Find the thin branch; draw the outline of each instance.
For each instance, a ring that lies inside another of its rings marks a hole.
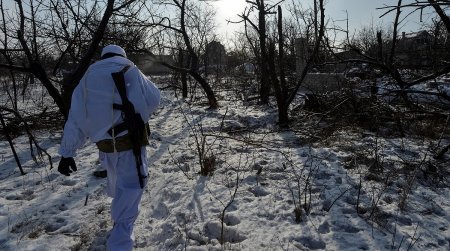
[[[24,72],[30,73],[32,69],[28,68],[21,66],[14,65],[8,64],[4,64],[0,63],[0,68],[2,68],[15,71]]]

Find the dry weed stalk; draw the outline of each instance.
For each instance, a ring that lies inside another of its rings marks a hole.
[[[312,199],[312,194],[313,180],[319,169],[320,164],[315,164],[316,157],[310,154],[304,165],[301,167],[296,166],[295,163],[288,159],[289,163],[291,167],[293,179],[295,183],[295,186],[291,186],[290,182],[288,182],[288,187],[291,194],[294,205],[294,211],[295,222],[298,223],[302,222],[303,212],[307,215],[309,215],[311,211]],[[284,170],[287,170],[286,164],[283,163]]]
[[[208,144],[207,139],[212,135],[205,134],[202,123],[198,120],[196,118],[192,118],[192,124],[189,120],[185,111],[181,109],[182,114],[194,138],[196,151],[199,163],[200,169],[200,175],[205,176],[212,175],[216,167],[216,162],[217,162],[215,154],[212,149],[216,142],[219,137],[213,137],[213,141]],[[227,114],[228,110],[227,108],[222,118],[219,130],[219,135],[222,130],[223,126],[223,122]]]

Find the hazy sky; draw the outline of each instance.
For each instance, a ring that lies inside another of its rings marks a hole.
[[[338,20],[344,20],[346,17],[346,11],[348,12],[349,22],[349,29],[351,32],[362,27],[372,24],[375,26],[378,24],[388,27],[394,22],[394,14],[388,15],[380,19],[379,16],[384,13],[384,10],[375,9],[387,5],[396,5],[398,1],[396,0],[326,0],[325,10],[327,18],[337,21],[335,24],[345,28],[346,22]],[[245,0],[219,0],[213,4],[217,11],[217,18],[219,25],[219,30],[228,33],[228,35],[239,27],[235,24],[226,24],[225,19],[230,19],[237,20],[236,15],[244,10],[246,5]],[[401,31],[409,32],[418,30],[421,25],[419,16],[419,12],[414,15],[412,15],[399,27]],[[312,0],[295,0],[300,2],[304,6],[312,5]],[[423,21],[428,21],[431,17],[425,14],[430,13],[430,10],[425,10],[423,17]],[[293,0],[285,0],[285,2],[289,3]],[[406,8],[404,12],[405,16],[408,11]],[[412,0],[405,0],[405,3]]]
[[[392,12],[381,19],[380,16],[387,10],[377,9],[378,8],[388,6],[395,6],[398,1],[396,0],[328,0],[325,11],[328,16],[335,20],[342,20],[346,18],[346,11],[348,12],[349,24],[353,29],[358,29],[363,26],[373,24],[375,25],[380,24],[383,26],[392,26],[395,16],[395,12]],[[427,15],[432,11],[430,9],[426,9],[423,13],[422,24],[420,21],[420,15],[418,11],[408,17],[400,24],[399,29],[406,32],[416,31],[421,27],[423,23],[429,21],[431,15]],[[413,9],[403,9],[400,18],[404,17]],[[412,2],[407,0],[404,3]],[[345,25],[344,21],[341,25]]]

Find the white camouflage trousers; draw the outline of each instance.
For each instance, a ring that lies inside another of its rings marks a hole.
[[[134,223],[139,213],[139,205],[144,189],[141,190],[137,172],[135,158],[131,150],[114,153],[106,153],[100,152],[99,156],[101,165],[107,170],[107,195],[113,198],[111,206],[111,215],[114,225],[107,242],[107,251],[127,251],[133,249],[133,240],[132,235]],[[148,171],[146,153],[145,147],[142,147],[141,154],[143,165],[141,168],[141,174],[148,176]],[[146,178],[145,184],[148,182]]]

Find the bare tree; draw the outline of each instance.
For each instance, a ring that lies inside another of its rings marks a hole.
[[[71,92],[76,86],[91,62],[103,38],[108,22],[113,15],[136,1],[132,0],[121,2],[110,0],[103,2],[97,1],[90,3],[79,0],[68,0],[58,1],[54,0],[24,1],[15,1],[18,16],[7,24],[5,8],[2,2],[1,7],[4,37],[1,42],[2,47],[0,51],[6,59],[12,51],[21,53],[26,61],[22,62],[9,61],[0,64],[0,68],[8,69],[16,72],[29,73],[38,79],[54,101],[62,115],[66,118],[69,109]],[[60,82],[52,77],[60,68],[62,62],[66,59],[67,55],[77,59],[74,63],[74,71],[64,79],[64,85],[67,92],[65,97],[58,87]],[[54,70],[50,73],[44,59],[48,55],[58,57]],[[92,21],[99,16],[98,22]]]
[[[288,109],[297,94],[298,91],[312,65],[314,59],[318,53],[325,30],[325,12],[323,0],[314,0],[314,4],[316,7],[317,11],[314,11],[315,15],[320,16],[313,20],[321,19],[314,25],[318,27],[313,30],[317,30],[314,47],[296,83],[289,85],[286,80],[284,61],[285,51],[284,44],[282,7],[278,5],[278,71],[277,70],[275,62],[276,55],[275,54],[275,45],[272,41],[270,45],[269,54],[269,68],[277,102],[279,121],[280,126],[285,127],[288,125],[289,116],[288,115]],[[279,76],[277,78],[277,71]]]
[[[3,130],[3,132],[9,144],[16,162],[20,171],[21,175],[25,175],[26,174],[23,169],[19,158],[16,151],[7,127],[5,121],[3,117],[2,111],[0,111],[0,120]]]
[[[396,59],[398,36],[398,27],[403,19],[401,15],[403,9],[408,9],[411,11],[405,14],[405,16],[409,16],[412,12],[420,11],[422,16],[424,9],[432,7],[440,18],[447,30],[447,32],[450,32],[450,27],[446,23],[449,18],[444,10],[449,6],[448,1],[440,0],[416,1],[408,1],[398,0],[396,5],[391,5],[378,8],[382,10],[387,10],[380,16],[384,16],[391,12],[395,13],[392,31],[392,37],[390,43],[384,43],[381,38],[381,35],[377,35],[378,45],[379,51],[376,57],[370,55],[363,52],[358,48],[352,45],[352,43],[348,42],[350,48],[361,55],[361,59],[355,59],[345,60],[342,62],[354,62],[367,63],[381,69],[382,70],[390,75],[396,82],[400,88],[398,92],[403,98],[407,99],[406,93],[415,93],[417,92],[408,88],[418,84],[435,78],[446,73],[450,72],[450,65],[446,62],[441,62],[441,66],[430,73],[425,75],[418,75],[413,78],[405,78],[400,72],[400,67]],[[438,92],[420,92],[423,94],[434,95],[450,101],[450,97],[446,93]],[[384,51],[385,45],[389,46],[388,51]]]
[[[138,2],[137,0],[119,1],[109,0],[105,2],[99,1],[71,0],[29,0],[23,1],[17,0],[7,6],[15,8],[8,9],[2,0],[0,0],[0,35],[0,68],[7,70],[9,79],[2,78],[7,91],[11,82],[13,91],[12,95],[8,94],[13,102],[13,109],[6,107],[1,107],[1,112],[6,111],[13,115],[15,119],[7,118],[11,121],[3,121],[4,117],[2,113],[2,124],[5,135],[9,137],[7,130],[12,120],[18,128],[21,123],[28,135],[30,142],[30,151],[33,159],[37,161],[33,147],[37,148],[39,156],[43,153],[47,154],[51,167],[52,163],[51,157],[38,144],[27,122],[29,117],[24,117],[22,113],[36,119],[36,109],[30,112],[20,108],[17,101],[19,83],[23,83],[21,94],[25,97],[27,85],[37,79],[36,83],[41,84],[46,93],[53,101],[62,117],[67,118],[72,90],[76,87],[98,50],[111,17],[117,14],[122,14],[124,9],[131,10],[131,6]],[[64,70],[73,69],[62,81],[59,74]],[[40,115],[46,113],[48,107],[38,106]],[[20,162],[16,156],[17,165],[21,168]],[[11,148],[14,153],[11,137],[10,140]],[[37,119],[41,118],[38,114]]]
[[[218,108],[218,103],[213,90],[205,77],[201,75],[199,69],[201,65],[200,55],[206,45],[209,36],[213,30],[210,25],[213,23],[213,18],[214,14],[210,12],[202,12],[202,8],[195,4],[199,2],[184,0],[160,0],[155,4],[166,8],[162,10],[167,12],[165,16],[152,15],[152,24],[144,23],[143,25],[154,29],[152,32],[156,38],[169,37],[169,41],[175,46],[168,48],[168,44],[164,43],[159,43],[160,48],[169,49],[179,55],[178,59],[188,63],[187,65],[179,63],[177,65],[166,62],[160,62],[160,63],[173,70],[182,74],[187,74],[194,78],[202,88],[206,94],[210,108]],[[143,49],[151,55],[155,56],[151,50]],[[176,13],[175,17],[171,18],[170,13]]]
[[[271,14],[275,14],[274,9],[280,3],[284,1],[284,0],[277,3],[273,4],[264,0],[254,0],[256,1],[246,0],[248,5],[242,14],[238,15],[242,20],[234,23],[244,23],[245,27],[245,31],[248,41],[251,46],[257,61],[259,76],[260,74],[260,87],[259,91],[260,95],[261,103],[266,104],[268,103],[270,94],[271,86],[269,74],[267,42],[267,17]],[[257,41],[254,41],[249,34],[248,27],[249,25],[257,34]],[[253,21],[251,15],[256,11],[257,13],[257,22]]]

